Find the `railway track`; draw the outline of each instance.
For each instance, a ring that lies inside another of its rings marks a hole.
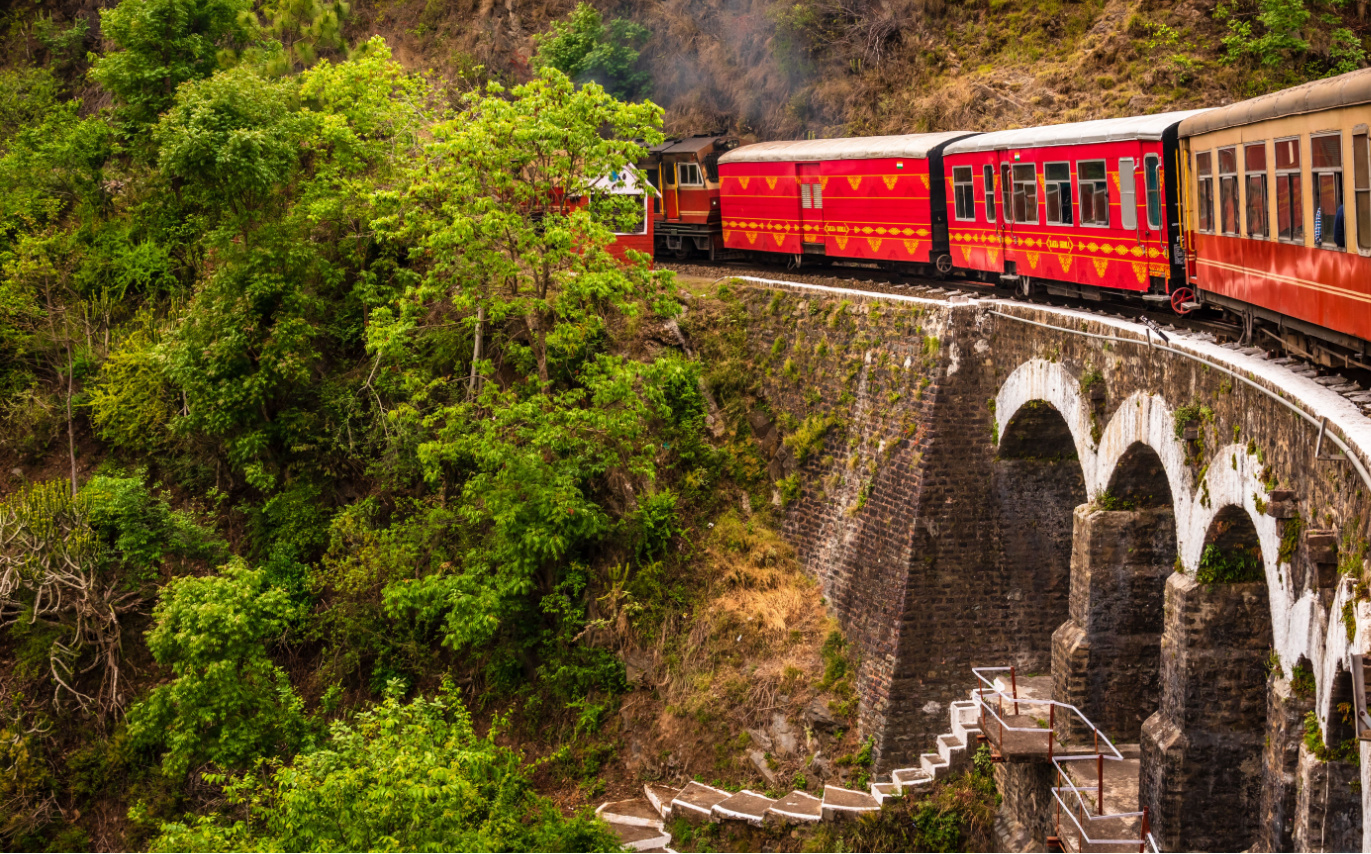
[[[986,283],[955,277],[940,280],[887,272],[874,266],[836,265],[808,270],[779,270],[775,267],[740,261],[701,263],[659,261],[658,266],[686,277],[713,280],[730,276],[753,276],[863,291],[938,298],[964,295],[1013,299],[1029,303],[1065,307],[1102,316],[1131,320],[1146,317],[1166,331],[1186,332],[1207,337],[1221,346],[1270,361],[1336,392],[1358,406],[1364,416],[1371,416],[1371,371],[1345,367],[1336,372],[1286,351],[1278,345],[1268,348],[1244,345],[1242,324],[1225,320],[1212,310],[1206,309],[1181,317],[1169,311],[1151,310],[1134,302],[1105,298],[1098,300],[1049,295],[1013,296]]]

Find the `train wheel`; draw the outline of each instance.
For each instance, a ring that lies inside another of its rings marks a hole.
[[[1174,312],[1179,315],[1189,314],[1192,309],[1185,307],[1185,303],[1190,303],[1195,301],[1195,296],[1193,290],[1188,287],[1182,287],[1173,291],[1171,295],[1171,306]]]
[[[953,262],[951,256],[947,254],[943,254],[938,256],[935,261],[936,270],[939,278],[944,278],[951,274],[953,267]]]

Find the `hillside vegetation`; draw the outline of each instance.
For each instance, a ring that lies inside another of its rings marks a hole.
[[[779,510],[746,417],[762,404],[742,342],[747,316],[728,286],[687,289],[639,256],[622,265],[607,249],[613,229],[638,215],[631,202],[594,193],[669,132],[724,127],[762,136],[991,126],[1169,108],[1255,92],[1361,64],[1361,5],[1272,0],[1234,6],[1085,3],[912,4],[827,0],[611,4],[303,0],[17,0],[2,13],[0,87],[0,847],[8,849],[599,849],[614,843],[585,807],[663,779],[779,791],[869,779],[870,747],[854,733],[856,660],[776,527]],[[813,845],[953,845],[984,838],[993,794],[981,780],[918,807],[919,833],[879,823]]]
[[[255,4],[249,0],[125,0],[101,13],[98,51],[83,18],[10,20],[9,37],[33,49],[0,73],[0,849],[601,850],[616,843],[586,807],[655,779],[785,788],[867,778],[870,754],[852,730],[854,665],[818,591],[775,531],[771,489],[745,417],[757,404],[746,365],[703,366],[676,320],[694,304],[696,334],[726,339],[740,330],[742,306],[726,289],[691,296],[639,254],[623,264],[607,251],[614,230],[641,215],[634,198],[595,193],[662,137],[662,109],[571,81],[561,69],[610,73],[609,88],[627,97],[649,82],[634,69],[636,28],[588,12],[554,27],[522,82],[454,81],[405,69],[382,36],[349,42],[349,10],[340,4]],[[805,731],[805,710],[824,719],[823,731]]]

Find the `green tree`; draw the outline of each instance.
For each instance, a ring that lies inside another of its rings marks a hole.
[[[345,64],[323,62],[294,79],[274,81],[245,66],[184,86],[156,131],[163,168],[180,182],[182,193],[215,227],[204,238],[218,261],[161,347],[165,376],[183,398],[183,411],[172,428],[180,437],[204,436],[222,444],[229,465],[253,486],[268,491],[283,483],[298,462],[308,470],[324,470],[330,461],[317,444],[321,433],[347,441],[360,405],[355,390],[317,381],[325,358],[358,358],[367,303],[395,297],[367,268],[387,261],[376,254],[366,194],[390,172],[400,144],[416,132],[427,93],[420,82],[404,74],[378,39]]]
[[[159,664],[172,670],[174,680],[156,688],[129,712],[129,731],[134,743],[146,749],[161,749],[163,772],[177,778],[205,762],[224,768],[244,768],[260,757],[287,755],[300,746],[309,731],[302,704],[285,672],[271,660],[269,649],[301,615],[287,592],[267,584],[266,574],[236,560],[227,565],[219,576],[177,578],[166,585],[154,613],[155,626],[147,635],[148,647]]]
[[[117,49],[94,60],[90,75],[121,102],[124,118],[136,126],[150,125],[171,103],[178,87],[186,81],[210,76],[235,50],[246,46],[260,35],[251,0],[122,0],[115,8],[101,11],[101,29],[104,37],[114,44]]]
[[[597,82],[616,97],[632,100],[642,97],[650,82],[650,75],[636,68],[640,54],[639,49],[650,34],[645,27],[622,18],[616,18],[606,24],[598,11],[590,3],[580,2],[564,21],[553,21],[551,32],[534,36],[538,47],[532,61],[535,68],[556,68],[578,83]]]
[[[661,140],[659,107],[620,103],[595,84],[578,87],[555,69],[545,68],[536,80],[507,92],[495,85],[470,97],[461,116],[435,126],[426,157],[401,186],[377,198],[385,213],[377,225],[389,240],[413,247],[410,274],[420,277],[397,308],[377,306],[368,324],[368,346],[376,356],[378,396],[397,435],[407,437],[430,485],[453,497],[456,511],[478,535],[451,571],[389,586],[384,596],[395,618],[443,621],[446,645],[493,655],[510,674],[556,674],[569,696],[621,685],[622,668],[570,641],[583,629],[588,553],[608,536],[636,525],[638,500],[655,494],[659,430],[675,416],[654,381],[656,367],[611,354],[614,327],[650,311],[669,317],[677,310],[669,277],[650,271],[645,257],[624,265],[606,251],[616,219],[640,215],[641,197],[620,197],[590,206],[606,179],[624,175],[643,150],[634,140]],[[559,650],[577,659],[569,670],[542,659]]]
[[[327,741],[318,750],[297,755],[290,765],[268,764],[249,774],[232,778],[205,775],[214,782],[222,782],[237,816],[203,816],[188,824],[166,824],[149,848],[153,851],[217,851],[240,850],[299,851],[616,851],[618,842],[606,825],[587,816],[567,817],[532,790],[517,754],[494,743],[492,735],[478,736],[456,690],[446,683],[441,694],[432,700],[420,697],[405,705],[394,691],[379,705],[362,712],[351,722],[334,722]]]
[[[1217,20],[1226,20],[1230,32],[1222,39],[1229,62],[1246,58],[1261,66],[1274,69],[1281,68],[1292,81],[1306,78],[1345,73],[1365,65],[1366,53],[1359,38],[1345,25],[1334,11],[1317,14],[1302,0],[1256,0],[1255,5],[1237,1],[1230,5],[1218,4],[1214,13]],[[1333,0],[1334,10],[1344,5]]]

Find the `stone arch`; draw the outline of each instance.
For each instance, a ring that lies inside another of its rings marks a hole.
[[[1070,459],[1079,457],[1074,438],[1067,423],[1055,406],[1048,401],[1032,400],[1024,403],[1009,421],[1000,440],[999,455],[1004,458]]]
[[[1351,713],[1354,709],[1354,691],[1351,673],[1339,662],[1335,676],[1329,688],[1327,702],[1323,708],[1324,728],[1324,740],[1327,745],[1332,746],[1355,740],[1357,736],[1355,722]]]
[[[1151,446],[1141,441],[1136,441],[1126,449],[1114,468],[1105,490],[1114,499],[1137,508],[1170,506],[1174,503],[1169,477],[1160,457]]]
[[[1086,479],[1072,398],[1059,393],[1047,398],[1024,395],[1010,395],[998,433],[998,450],[992,468],[992,491],[998,534],[995,538],[994,573],[1004,587],[1004,643],[1012,662],[1024,670],[1043,672],[1051,666],[1053,632],[1067,616],[1070,591],[1073,510],[1087,500]],[[1061,390],[1061,377],[1042,364],[1050,378],[1044,386],[1040,376],[1038,386]]]
[[[1205,546],[1214,545],[1222,549],[1243,548],[1253,550],[1253,556],[1260,559],[1260,544],[1259,535],[1251,517],[1242,507],[1231,504],[1225,504],[1211,518],[1204,542]]]
[[[994,420],[999,445],[1002,450],[1007,437],[1013,443],[1013,434],[1008,430],[1024,407],[1031,403],[1046,403],[1057,414],[1069,433],[1082,470],[1087,497],[1094,497],[1095,454],[1091,439],[1091,419],[1079,387],[1079,381],[1059,363],[1033,358],[1022,364],[1002,383],[995,399]]]

